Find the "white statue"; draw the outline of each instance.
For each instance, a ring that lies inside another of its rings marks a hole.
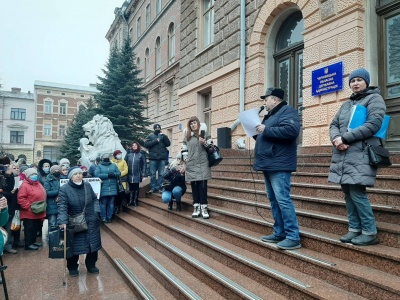
[[[111,122],[108,118],[101,115],[95,115],[92,120],[82,126],[85,132],[85,135],[89,138],[82,138],[80,141],[80,145],[79,149],[81,153],[81,161],[82,165],[89,167],[95,161],[96,157],[100,156],[101,154],[108,153],[112,154],[116,150],[121,150],[123,158],[127,153],[122,145],[117,133],[114,130],[113,126]]]

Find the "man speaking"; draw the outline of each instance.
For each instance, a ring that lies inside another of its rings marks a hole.
[[[267,194],[270,201],[272,213],[274,219],[273,234],[264,236],[260,239],[265,242],[276,243],[280,249],[290,250],[301,248],[298,223],[293,203],[290,195],[291,173],[296,170],[297,164],[297,144],[296,140],[299,134],[300,128],[300,121],[297,111],[283,100],[284,96],[284,91],[279,88],[272,87],[267,89],[265,95],[260,98],[264,100],[265,109],[269,112],[265,115],[261,124],[256,126],[256,130],[258,134],[254,137],[256,140],[254,169],[257,171],[263,171]]]

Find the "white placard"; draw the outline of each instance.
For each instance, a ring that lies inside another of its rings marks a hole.
[[[83,181],[86,182],[90,183],[91,186],[98,199],[100,198],[101,184],[101,179],[99,178],[83,178]],[[60,179],[60,187],[68,183],[69,179]]]
[[[239,118],[244,129],[248,137],[252,137],[259,134],[256,130],[256,126],[261,124],[259,114],[259,108],[254,108],[249,110],[241,112],[239,115]]]

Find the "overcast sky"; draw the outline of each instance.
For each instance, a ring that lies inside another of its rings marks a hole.
[[[97,75],[104,76],[102,69],[107,61],[109,50],[109,44],[105,36],[114,19],[114,9],[122,5],[125,0],[0,0],[0,83],[3,90],[9,90],[13,87],[20,87],[22,92],[33,91],[34,82],[35,80],[87,86],[91,83],[97,82]]]

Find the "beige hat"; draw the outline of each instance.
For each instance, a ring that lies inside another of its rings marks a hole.
[[[37,170],[34,168],[29,168],[26,170],[25,171],[26,178],[28,178],[33,175],[36,174],[37,176]]]

